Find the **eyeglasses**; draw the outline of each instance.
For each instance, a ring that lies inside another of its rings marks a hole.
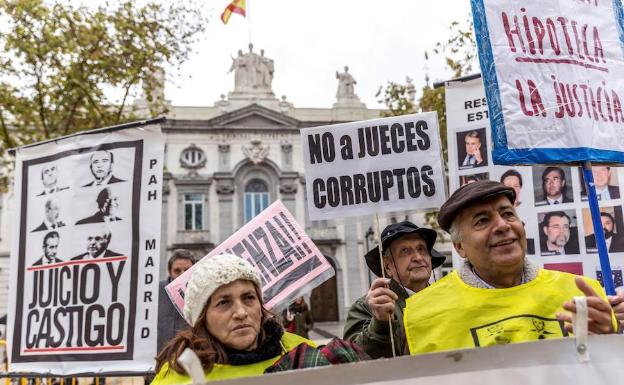
[[[570,230],[570,226],[568,225],[562,225],[564,226],[558,225],[550,225],[552,226],[548,226],[548,228],[551,228],[558,231],[564,230],[568,231]]]

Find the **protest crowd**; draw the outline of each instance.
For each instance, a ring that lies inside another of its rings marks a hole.
[[[142,385],[199,384],[366,361],[389,362],[425,361],[439,352],[512,348],[531,341],[535,347],[567,339],[582,345],[582,338],[618,340],[624,332],[624,291],[614,289],[608,252],[624,252],[624,220],[617,178],[624,151],[624,136],[617,145],[609,136],[622,114],[618,93],[605,86],[594,90],[558,67],[552,76],[554,91],[539,89],[533,80],[514,80],[516,65],[539,80],[536,64],[575,65],[592,75],[588,83],[605,84],[601,77],[620,70],[606,59],[616,54],[605,31],[572,21],[577,50],[573,50],[565,18],[533,17],[530,29],[528,5],[516,15],[502,5],[496,29],[484,34],[487,0],[473,0],[475,27],[483,69],[478,86],[483,95],[460,89],[464,103],[448,103],[447,160],[444,153],[437,111],[365,120],[334,120],[324,126],[292,121],[303,160],[292,160],[293,144],[281,141],[284,170],[270,187],[257,177],[259,166],[238,204],[230,196],[243,185],[228,173],[230,144],[218,143],[218,170],[199,184],[197,170],[206,163],[207,155],[192,143],[179,157],[189,174],[171,183],[189,187],[174,194],[185,209],[177,220],[188,233],[175,235],[172,224],[161,220],[168,173],[161,118],[127,124],[16,149],[18,236],[12,245],[11,287],[8,361],[30,375],[12,383],[23,385],[103,385],[115,377],[113,371],[89,371],[97,363],[136,375]],[[369,281],[355,289],[341,282],[353,296],[343,301],[343,331],[322,342],[314,339],[316,317],[310,293],[337,274],[336,266],[306,232],[311,221],[321,228],[329,221],[373,214],[377,224],[348,253]],[[272,95],[273,61],[249,45],[249,52],[231,58],[235,79],[234,99],[252,95],[253,102]],[[346,66],[336,77],[339,81],[337,105],[349,110],[360,104],[354,92],[355,80]],[[270,147],[255,139],[242,150],[247,165],[269,164]],[[568,118],[582,117],[596,122],[593,148],[577,158],[569,157],[591,147]],[[543,52],[548,41],[559,57],[558,35],[564,33],[569,55],[579,55],[578,60],[553,59]],[[380,227],[379,213],[436,212],[418,225],[407,216],[394,216]],[[206,190],[212,183],[222,212],[209,207],[209,195],[194,194],[195,183]],[[234,0],[226,12],[244,15],[245,1]],[[582,272],[587,259],[595,266],[596,280]],[[293,196],[302,184],[306,203],[299,206]],[[306,226],[299,224],[289,209],[305,213]],[[442,274],[442,267],[450,254],[455,268]],[[60,181],[57,174],[62,167],[73,179]],[[471,123],[492,116],[489,128]],[[305,174],[292,171],[292,163],[303,163]],[[284,112],[291,107],[284,96],[277,106]],[[466,79],[446,83],[450,90]],[[513,66],[505,58],[520,54]],[[225,112],[228,103],[223,95],[220,106]],[[280,200],[268,194],[278,188]],[[581,164],[579,177],[570,170]],[[521,167],[538,164],[530,173]],[[494,169],[503,163],[515,169]],[[489,33],[508,43],[490,40]],[[39,362],[48,372],[36,372]]]

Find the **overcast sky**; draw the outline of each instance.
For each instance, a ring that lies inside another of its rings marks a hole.
[[[195,52],[174,78],[169,71],[165,96],[178,106],[212,105],[220,96],[234,90],[234,75],[228,73],[232,58],[240,48],[246,52],[249,41],[249,22],[255,53],[264,48],[265,55],[275,61],[273,90],[278,98],[284,95],[297,107],[332,107],[337,87],[336,71],[347,65],[357,82],[355,92],[369,108],[381,107],[375,96],[377,90],[389,80],[404,82],[407,75],[413,78],[419,94],[427,71],[433,81],[449,79],[450,74],[441,57],[435,57],[425,63],[424,52],[449,37],[449,26],[453,20],[464,22],[470,13],[470,0],[320,0],[308,1],[286,0],[247,0],[249,13],[246,19],[234,14],[226,26],[220,20],[221,11],[229,4],[229,0],[205,0],[210,20],[204,37],[194,48]]]

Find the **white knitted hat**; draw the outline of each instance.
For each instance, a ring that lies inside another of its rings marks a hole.
[[[252,281],[261,289],[261,280],[259,275],[252,265],[245,260],[235,255],[229,254],[223,254],[203,259],[196,264],[193,268],[192,274],[187,286],[187,290],[185,296],[185,302],[183,311],[185,320],[191,325],[195,324],[210,297],[219,287],[230,283],[240,279]]]

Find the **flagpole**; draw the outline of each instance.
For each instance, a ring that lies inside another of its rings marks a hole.
[[[251,19],[250,14],[251,16],[250,7],[251,0],[246,0],[246,13],[248,25],[248,36],[249,44],[252,44],[251,23]]]

